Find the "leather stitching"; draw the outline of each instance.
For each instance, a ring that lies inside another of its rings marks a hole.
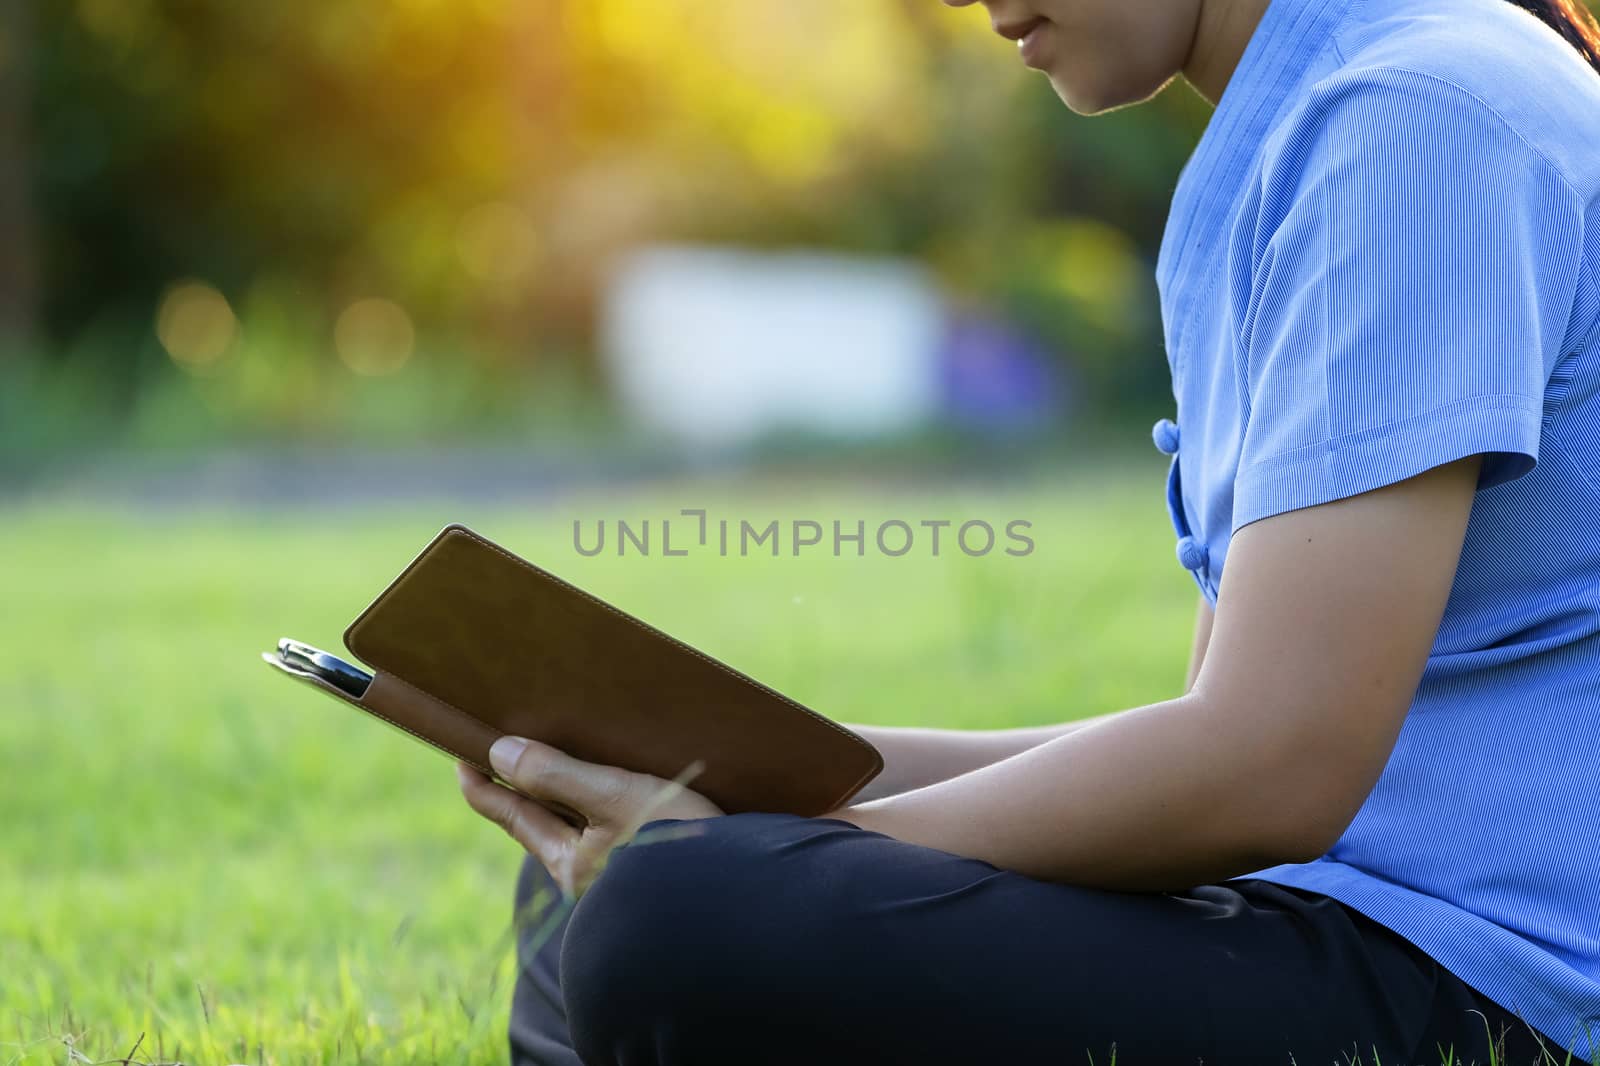
[[[420,688],[395,672],[391,671],[385,671],[388,675],[398,682],[424,698],[439,704],[477,723],[498,736],[506,735],[503,730],[452,704]]]

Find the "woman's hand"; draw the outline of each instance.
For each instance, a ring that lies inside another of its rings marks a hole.
[[[679,783],[576,759],[548,745],[508,735],[492,745],[489,761],[497,774],[522,792],[570,809],[587,821],[582,828],[573,827],[549,809],[496,782],[464,763],[458,763],[458,774],[465,799],[476,812],[499,825],[541,863],[566,895],[579,896],[602,868],[611,850],[629,840],[643,823],[657,819],[694,819],[724,814],[717,806]]]

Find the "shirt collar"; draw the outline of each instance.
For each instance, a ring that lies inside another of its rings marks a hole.
[[[1179,339],[1194,317],[1186,303],[1196,277],[1215,274],[1204,268],[1203,259],[1218,249],[1222,227],[1241,191],[1241,183],[1276,118],[1312,69],[1314,58],[1331,45],[1333,33],[1345,15],[1365,0],[1270,0],[1196,146],[1179,174],[1155,273],[1166,303],[1165,312]]]

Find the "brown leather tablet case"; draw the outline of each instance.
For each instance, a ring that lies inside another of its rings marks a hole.
[[[487,750],[503,734],[519,735],[553,745],[577,758],[673,779],[698,760],[703,770],[687,784],[730,813],[753,810],[814,816],[843,804],[882,769],[882,756],[861,737],[793,700],[515,555],[459,524],[442,530],[344,632],[345,646],[373,670],[373,680],[359,700],[271,654],[262,655],[271,664],[492,775]]]

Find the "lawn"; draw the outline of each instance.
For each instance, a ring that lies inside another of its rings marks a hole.
[[[1176,562],[1163,501],[1164,460],[1155,454],[1114,475],[1065,474],[1027,487],[947,489],[780,484],[698,485],[485,506],[412,502],[384,509],[298,509],[256,513],[32,504],[10,509],[0,540],[0,1064],[114,1059],[144,1061],[204,1063],[502,1063],[512,964],[508,924],[519,849],[460,802],[450,762],[413,741],[270,671],[256,656],[290,634],[337,651],[344,626],[444,523],[458,520],[840,721],[992,727],[1048,722],[1171,698],[1181,689],[1197,588]],[[659,519],[699,505],[726,518],[868,522],[867,558],[814,549],[799,557],[720,557],[708,548],[677,558],[579,554],[572,545],[572,521]],[[1031,521],[1032,554],[878,554],[869,532],[884,519]]]

